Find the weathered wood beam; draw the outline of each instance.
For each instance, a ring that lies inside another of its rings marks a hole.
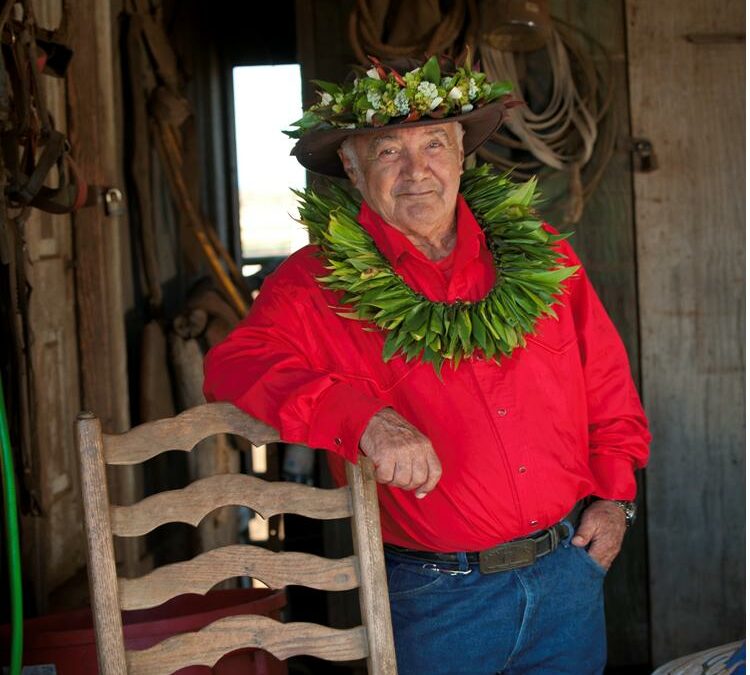
[[[123,273],[120,231],[117,216],[108,216],[101,205],[81,209],[74,215],[74,238],[80,363],[83,406],[98,416],[106,433],[123,432],[130,425],[128,383],[123,308]],[[67,76],[67,91],[69,111],[69,134],[75,160],[89,184],[100,186],[118,185],[117,138],[115,119],[114,62],[112,38],[114,26],[110,3],[93,0],[80,0],[68,5],[69,40],[74,53]],[[140,497],[142,490],[139,470],[127,466],[109,474],[111,494],[117,503],[131,503]],[[132,541],[122,547],[121,557],[126,571],[134,571],[138,566],[138,542]]]

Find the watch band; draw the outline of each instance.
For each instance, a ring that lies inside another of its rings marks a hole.
[[[620,508],[624,512],[626,520],[626,527],[631,527],[635,521],[637,510],[635,501],[617,500],[610,500]]]

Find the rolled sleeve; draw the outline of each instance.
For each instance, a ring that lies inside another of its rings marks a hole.
[[[630,501],[635,499],[637,488],[633,463],[626,458],[614,456],[600,455],[592,455],[589,461],[589,466],[596,481],[597,488],[593,494],[604,499],[625,500]]]

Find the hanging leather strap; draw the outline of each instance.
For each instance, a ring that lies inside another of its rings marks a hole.
[[[0,74],[0,143],[3,162],[9,178],[4,194],[11,206],[19,207],[30,206],[55,214],[70,213],[88,205],[97,204],[100,190],[88,184],[70,155],[70,145],[65,135],[54,128],[53,120],[47,109],[40,81],[41,72],[48,68],[56,74],[63,75],[72,52],[58,41],[47,30],[43,44],[58,54],[50,65],[49,52],[41,50],[38,44],[33,11],[29,0],[21,0],[22,15],[19,20],[8,20],[13,2],[8,0],[0,15],[0,32],[3,38]],[[57,174],[57,187],[45,186],[54,168]]]

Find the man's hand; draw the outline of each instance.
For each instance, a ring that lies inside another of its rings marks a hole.
[[[372,460],[375,466],[375,477],[378,482],[408,490],[415,490],[417,498],[422,498],[434,488],[440,478],[442,471],[441,465],[429,439],[410,424],[391,408],[384,408],[373,416],[360,439],[360,450]]]
[[[588,552],[603,568],[608,569],[620,551],[626,528],[625,514],[619,506],[609,501],[603,500],[598,500],[585,509],[582,515],[580,524],[571,542],[575,546],[584,547],[590,544]]]

